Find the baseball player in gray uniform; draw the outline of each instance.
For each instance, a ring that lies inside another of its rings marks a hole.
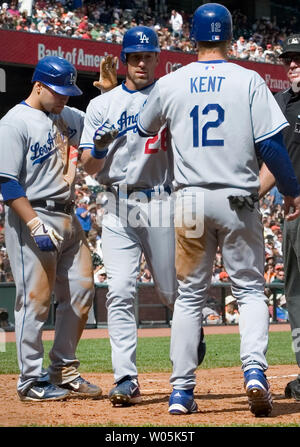
[[[158,80],[138,118],[138,129],[144,135],[154,135],[161,126],[168,123],[170,129],[175,163],[175,177],[177,193],[175,212],[176,246],[176,266],[179,283],[179,296],[175,303],[172,326],[170,355],[174,367],[170,381],[174,389],[169,400],[169,411],[172,415],[197,412],[197,404],[194,399],[195,371],[197,364],[197,348],[202,320],[202,309],[205,304],[211,280],[213,263],[218,245],[221,249],[225,267],[232,283],[232,293],[238,302],[240,317],[239,325],[241,340],[240,352],[246,392],[251,410],[256,416],[269,415],[272,409],[272,398],[268,382],[264,373],[267,369],[266,353],[268,342],[268,312],[267,299],[264,293],[264,245],[261,218],[258,207],[259,169],[256,150],[277,178],[281,191],[285,196],[285,210],[295,207],[286,218],[292,219],[299,215],[300,189],[283,143],[280,131],[288,124],[264,81],[257,73],[227,61],[227,49],[232,37],[232,20],[230,12],[222,4],[208,3],[198,8],[193,15],[192,35],[198,46],[198,60]]]
[[[137,279],[140,269],[141,254],[144,253],[148,266],[151,271],[158,293],[164,304],[172,307],[177,294],[177,285],[175,267],[175,241],[171,192],[173,177],[173,161],[165,125],[151,137],[140,137],[137,132],[137,114],[153,87],[155,70],[158,62],[159,45],[156,33],[148,27],[138,26],[127,31],[124,36],[121,58],[128,68],[125,82],[106,94],[93,99],[87,108],[84,128],[80,145],[84,167],[89,174],[99,172],[96,180],[107,186],[109,199],[102,223],[102,245],[104,264],[107,272],[108,292],[107,296],[108,326],[112,352],[112,361],[115,385],[108,395],[113,405],[126,405],[140,402],[141,398],[136,363],[137,330],[134,309]]]
[[[79,145],[85,114],[77,109],[66,106],[69,97],[82,94],[76,83],[76,69],[63,58],[50,56],[40,60],[35,69],[32,80],[33,88],[28,98],[11,109],[0,121],[0,173],[1,191],[6,205],[5,234],[7,249],[16,286],[15,323],[17,351],[20,374],[17,386],[18,395],[22,401],[60,400],[71,396],[99,398],[101,389],[85,380],[78,371],[79,362],[74,354],[86,322],[94,294],[93,274],[90,250],[79,222],[73,213],[74,181],[76,169],[77,153],[69,147]],[[53,290],[57,301],[54,343],[49,355],[51,362],[48,372],[43,369],[42,327],[47,318]]]

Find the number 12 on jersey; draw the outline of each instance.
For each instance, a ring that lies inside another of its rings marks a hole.
[[[222,124],[224,120],[225,112],[223,108],[218,104],[208,104],[202,111],[202,115],[208,115],[212,111],[217,111],[217,119],[214,121],[209,121],[203,126],[201,130],[202,140],[201,146],[224,146],[224,140],[220,139],[208,139],[208,132],[210,128],[217,128]],[[190,114],[191,119],[192,117],[193,133],[193,147],[199,147],[199,139],[200,135],[199,128],[199,105],[195,105]]]

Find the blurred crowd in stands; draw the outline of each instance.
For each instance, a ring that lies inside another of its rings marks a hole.
[[[22,2],[11,1],[2,3],[0,11],[0,29],[7,29],[85,39],[92,39],[104,42],[121,44],[124,33],[129,28],[141,24],[152,27],[158,32],[161,49],[175,51],[194,52],[194,47],[189,38],[191,16],[181,11],[168,11],[166,1],[155,2],[155,11],[150,8],[147,0],[117,1],[85,1],[84,6],[76,7],[76,0],[69,1],[39,0],[33,3],[31,14],[22,9]],[[280,63],[278,56],[282,50],[281,44],[288,34],[298,31],[299,25],[296,17],[292,17],[289,23],[278,25],[275,18],[264,17],[250,24],[248,18],[239,11],[233,11],[234,35],[229,57],[260,62]],[[282,254],[282,230],[283,224],[282,197],[275,186],[260,202],[260,206],[263,219],[265,242],[265,268],[266,290],[270,306],[270,319],[273,319],[274,299],[276,300],[277,316],[278,321],[287,321],[288,317],[283,287],[284,281],[284,274]],[[76,213],[87,236],[93,260],[95,284],[106,282],[106,277],[101,248],[101,223],[106,199],[105,191],[95,178],[87,175],[79,168],[76,186]],[[237,303],[233,296],[227,293],[225,298],[225,316],[222,311],[221,288],[212,287],[207,305],[203,310],[204,324],[220,324],[224,315],[228,324],[238,322]],[[0,282],[14,282],[6,250],[4,236],[4,204],[0,199]],[[215,260],[212,283],[229,283],[229,278],[222,261],[220,251]],[[143,257],[138,282],[152,282],[152,276]],[[267,287],[270,283],[274,283],[272,288]],[[279,289],[273,289],[276,284]]]
[[[195,51],[194,45],[190,40],[191,15],[181,11],[170,10],[165,0],[152,2],[156,7],[150,8],[148,0],[123,0],[101,1],[85,0],[84,4],[79,0],[41,0],[33,1],[32,10],[28,11],[22,5],[22,1],[12,0],[2,3],[0,11],[0,29],[7,29],[83,39],[97,40],[103,42],[120,44],[127,29],[137,25],[143,25],[151,27],[157,31],[161,48],[165,50],[187,52],[191,53]],[[248,17],[239,10],[232,11],[234,27],[234,36],[230,50],[230,58],[277,64],[282,64],[278,56],[282,50],[282,43],[286,36],[299,30],[299,22],[297,17],[292,17],[287,21],[279,22],[276,17],[263,17],[251,23]]]

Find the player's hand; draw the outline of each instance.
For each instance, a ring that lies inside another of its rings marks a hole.
[[[298,93],[299,93],[300,89],[300,78],[295,79],[293,80],[291,85],[293,92]]]
[[[63,239],[53,228],[43,223],[39,217],[35,217],[27,223],[27,227],[29,228],[31,236],[32,236],[36,244],[41,251],[52,251],[59,250],[61,244]]]
[[[103,58],[100,63],[100,72],[99,81],[96,81],[92,84],[102,92],[109,91],[117,86],[117,68],[118,57],[114,57],[110,55]]]
[[[295,198],[288,196],[284,196],[284,207],[285,218],[288,222],[294,220],[300,216],[300,196],[295,197]]]
[[[98,152],[105,151],[110,143],[116,138],[118,134],[118,130],[114,128],[112,124],[109,123],[109,120],[106,120],[103,125],[98,128],[95,132],[93,140],[94,142],[95,150]]]

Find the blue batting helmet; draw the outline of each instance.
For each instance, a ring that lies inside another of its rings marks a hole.
[[[159,44],[158,39],[156,32],[152,29],[148,27],[142,26],[138,26],[130,29],[126,32],[123,38],[122,48],[121,55],[121,60],[125,65],[126,61],[126,54],[130,53],[145,52],[160,52]]]
[[[198,42],[201,41],[224,41],[232,39],[232,16],[228,9],[223,5],[216,3],[207,3],[197,8],[193,16],[191,34],[191,38]]]
[[[33,75],[32,82],[39,81],[46,85],[57,93],[62,95],[71,96],[77,96],[83,94],[76,84],[77,74],[76,68],[70,63],[65,59],[60,57],[54,56],[46,56],[40,60],[36,66],[35,70]]]

